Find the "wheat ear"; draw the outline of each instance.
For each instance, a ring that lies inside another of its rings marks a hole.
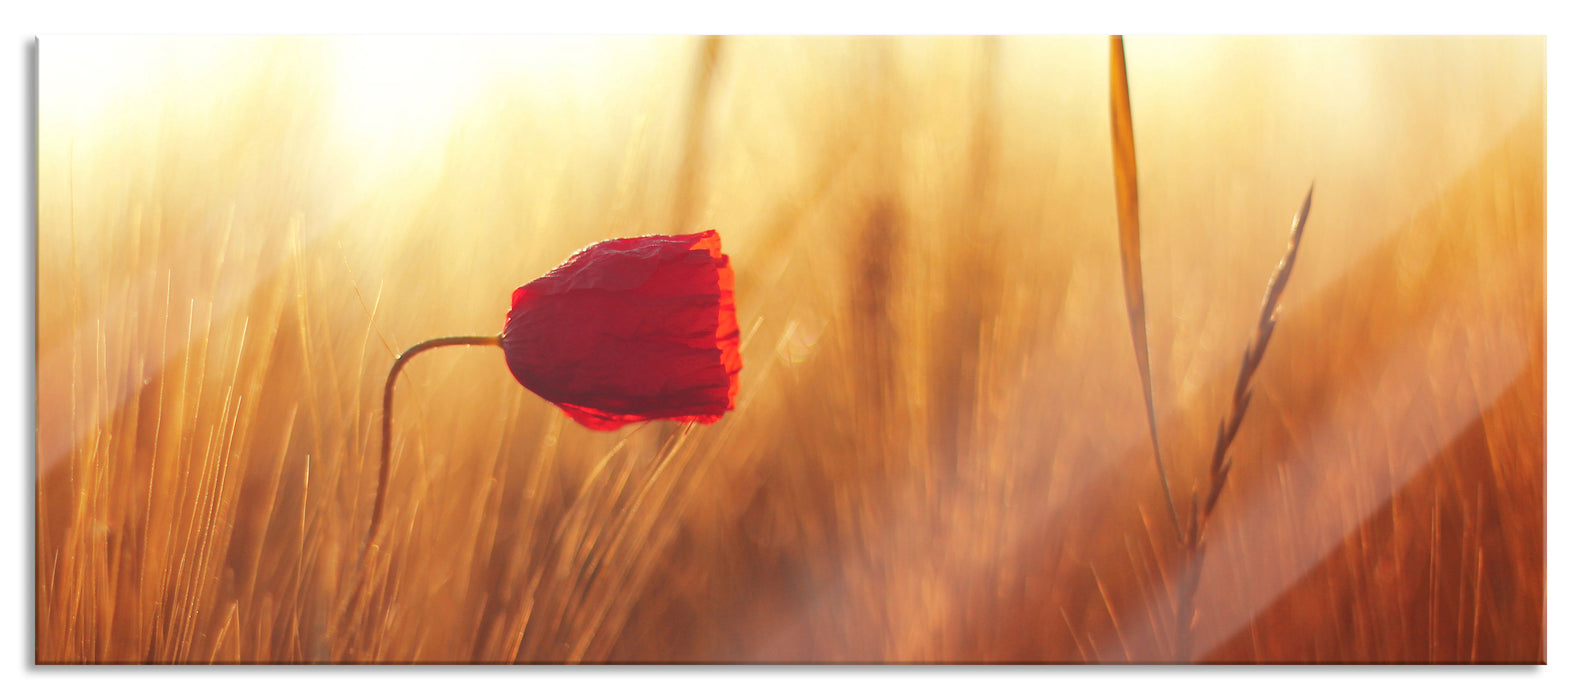
[[[1251,381],[1263,358],[1275,328],[1279,300],[1289,281],[1300,245],[1311,205],[1313,189],[1311,184],[1305,199],[1293,221],[1288,249],[1276,268],[1266,289],[1253,338],[1244,352],[1233,393],[1232,406],[1228,416],[1221,421],[1209,467],[1210,485],[1206,496],[1200,500],[1194,495],[1186,532],[1187,568],[1183,575],[1178,602],[1178,659],[1184,662],[1190,661],[1192,624],[1195,617],[1195,597],[1203,562],[1203,534],[1227,482],[1231,466],[1228,451],[1238,432],[1251,401]]]

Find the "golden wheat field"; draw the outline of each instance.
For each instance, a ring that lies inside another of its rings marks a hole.
[[[1209,487],[1211,456],[1268,283],[1310,184],[1311,213],[1203,543],[1194,595],[1182,595],[1193,561],[1176,536],[1158,475],[1128,317],[1112,155],[1109,41],[1103,37],[821,37],[113,38],[44,38],[38,52],[36,654],[37,663],[1127,663],[1545,663],[1546,46],[1544,38],[1128,37],[1125,46],[1140,203],[1142,276],[1161,460],[1183,518]],[[587,431],[513,380],[497,348],[447,348],[413,360],[397,386],[387,536],[362,558],[378,472],[381,388],[397,352],[434,336],[499,333],[513,291],[588,244],[610,237],[718,230],[735,269],[743,362],[736,408],[712,426],[646,423],[612,432]]]

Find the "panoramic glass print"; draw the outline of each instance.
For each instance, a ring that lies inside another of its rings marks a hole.
[[[1545,39],[1481,37],[727,37],[183,38],[49,37],[38,50],[36,660],[40,663],[1543,663],[1545,659]]]

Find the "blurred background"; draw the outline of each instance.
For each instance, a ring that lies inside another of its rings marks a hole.
[[[38,59],[36,654],[38,663],[1156,662],[1177,659],[1178,584],[1184,564],[1154,467],[1121,283],[1108,121],[1108,45],[1103,37],[834,37],[96,38],[45,38]],[[1309,184],[1316,186],[1307,232],[1207,536],[1187,658],[1205,662],[1541,662],[1545,660],[1545,41],[1541,38],[1138,38],[1126,42],[1138,156],[1144,276],[1162,454],[1180,507],[1207,485],[1210,455],[1266,285]],[[609,434],[584,430],[514,382],[496,348],[448,349],[413,361],[397,388],[388,538],[358,567],[378,470],[380,389],[396,353],[428,337],[499,332],[512,291],[597,239],[718,229],[734,262],[745,365],[737,409],[712,427],[642,424]]]

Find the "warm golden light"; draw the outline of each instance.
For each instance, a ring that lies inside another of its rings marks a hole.
[[[1110,126],[1108,41],[1101,37],[461,37],[135,38],[45,38],[39,59],[37,649],[39,662],[1114,662],[1175,660],[1182,556],[1159,488],[1123,289]],[[1312,214],[1230,457],[1235,467],[1208,531],[1190,655],[1195,661],[1523,662],[1545,659],[1545,40],[1531,38],[1141,37],[1125,41],[1136,151],[1141,275],[1162,465],[1181,505],[1199,492],[1271,272],[1310,185]],[[645,423],[610,433],[586,431],[515,382],[497,347],[446,348],[413,361],[400,375],[383,546],[363,558],[380,452],[380,399],[395,353],[428,338],[500,334],[513,291],[595,240],[712,229],[732,260],[743,360],[736,406],[712,426]]]

